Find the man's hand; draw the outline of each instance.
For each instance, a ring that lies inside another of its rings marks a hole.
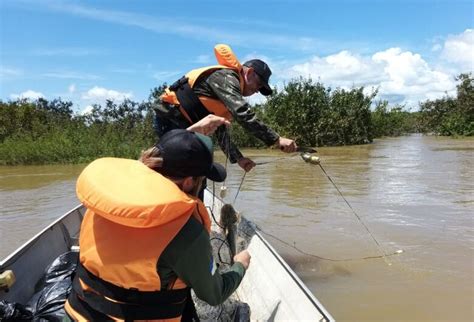
[[[237,162],[240,167],[247,172],[248,172],[256,166],[255,162],[248,158],[247,158],[244,157],[237,161]]]
[[[278,145],[280,149],[284,152],[289,153],[296,152],[297,148],[297,146],[294,140],[286,138],[280,137],[277,142]]]
[[[247,270],[250,263],[250,259],[251,259],[250,253],[246,250],[243,251],[235,255],[233,259],[235,263],[236,262],[240,262],[244,267]]]
[[[188,127],[187,130],[200,133],[206,135],[212,134],[218,127],[224,124],[227,126],[230,126],[230,122],[224,118],[211,114],[210,114],[205,117],[196,123]]]

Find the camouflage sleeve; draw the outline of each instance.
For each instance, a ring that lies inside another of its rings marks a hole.
[[[188,221],[164,250],[159,259],[157,266],[158,274],[163,286],[168,287],[173,284],[177,277],[183,280],[188,286],[192,287],[197,297],[211,305],[217,305],[223,303],[238,287],[245,274],[245,268],[241,263],[236,262],[225,272],[219,272],[216,268],[216,264],[213,258],[213,252],[209,234],[197,220],[191,216]]]
[[[226,127],[223,125],[218,128],[215,133],[218,143],[224,153],[228,158],[231,163],[235,163],[243,157],[242,153],[241,153],[236,145],[232,142],[228,131]]]
[[[226,106],[232,114],[234,118],[243,128],[251,133],[256,137],[264,142],[266,145],[271,146],[278,140],[279,136],[276,132],[259,120],[251,109],[250,106],[243,97],[241,92],[238,74],[234,71],[226,69],[221,69],[211,74],[206,81],[215,94]]]

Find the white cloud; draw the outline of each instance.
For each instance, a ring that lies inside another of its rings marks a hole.
[[[377,53],[372,57],[374,61],[384,64],[384,71],[388,78],[380,83],[380,91],[382,95],[404,95],[406,101],[413,102],[440,97],[446,94],[444,92],[451,92],[455,89],[454,75],[449,75],[441,71],[434,70],[428,64],[419,54],[414,54],[410,52],[402,52],[400,48],[392,48],[385,51]]]
[[[72,94],[73,93],[76,91],[76,87],[75,84],[71,84],[68,88],[68,92]]]
[[[159,34],[175,35],[180,37],[196,39],[200,41],[205,39],[215,43],[224,41],[236,45],[246,46],[250,48],[256,46],[295,48],[299,51],[320,48],[323,44],[321,40],[309,37],[301,37],[293,35],[287,35],[273,31],[266,32],[256,29],[255,25],[262,26],[258,23],[253,23],[254,28],[249,31],[242,30],[237,33],[233,27],[229,29],[209,27],[206,25],[189,23],[188,21],[179,20],[179,17],[169,17],[143,14],[138,14],[125,11],[111,10],[104,10],[91,6],[85,6],[80,4],[57,1],[49,1],[41,4],[45,7],[55,11],[105,22],[136,27]],[[324,42],[327,49],[328,43]]]
[[[443,46],[441,53],[441,58],[451,63],[457,64],[462,68],[466,69],[465,72],[474,70],[474,29],[466,29],[463,33],[456,35],[452,35],[448,36]]]
[[[121,92],[100,87],[96,86],[86,92],[82,97],[83,99],[95,101],[104,101],[108,99],[109,100],[116,101],[122,101],[126,99],[131,99],[133,96],[132,92]]]
[[[93,109],[93,106],[91,105],[89,105],[85,107],[80,113],[80,115],[87,115],[91,113]]]
[[[45,95],[40,92],[37,92],[32,90],[28,90],[24,92],[19,94],[11,94],[10,97],[11,98],[15,100],[18,99],[24,99],[35,100],[39,98],[45,98]]]
[[[6,67],[4,66],[0,66],[0,78],[4,79],[7,78],[19,76],[23,75],[23,71],[18,69]]]
[[[53,71],[55,72],[50,72],[44,73],[40,76],[44,77],[62,79],[70,79],[89,80],[97,80],[102,78],[98,76],[93,74],[84,73],[71,71]]]
[[[387,99],[391,103],[407,104],[408,107],[417,107],[419,101],[438,98],[444,96],[446,92],[453,95],[455,91],[454,76],[430,66],[419,54],[397,48],[390,48],[383,51],[377,52],[371,56],[362,56],[346,51],[342,51],[333,55],[322,57],[315,56],[308,61],[290,67],[284,74],[288,76],[286,80],[301,76],[310,77],[315,81],[320,81],[327,87],[333,87],[347,88],[364,86],[369,93],[374,87],[379,89],[378,98]]]
[[[323,57],[314,57],[308,62],[291,67],[289,73],[293,77],[301,76],[306,77],[310,77],[314,80],[320,79],[324,82],[336,82],[338,87],[345,87],[374,85],[383,80],[383,69],[381,65],[375,62],[369,57],[363,57],[353,54],[348,51],[342,51],[336,54]]]
[[[266,102],[267,98],[263,95],[259,93],[257,93],[249,97],[247,97],[245,98],[250,105],[260,104],[264,104]]]

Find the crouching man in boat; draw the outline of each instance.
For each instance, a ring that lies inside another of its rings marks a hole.
[[[247,131],[269,146],[276,145],[283,151],[289,153],[296,151],[297,146],[294,140],[282,137],[258,119],[244,98],[259,92],[265,96],[272,95],[272,90],[268,82],[272,72],[266,63],[258,59],[254,59],[241,64],[229,46],[220,44],[215,46],[214,50],[218,65],[211,66],[192,70],[168,88],[154,107],[155,113],[154,127],[158,138],[171,129],[184,128],[199,121],[207,115],[212,114],[223,117],[230,122],[233,118]],[[226,127],[219,127],[216,132],[217,141],[231,163],[236,163],[248,173],[256,164],[251,159],[244,157],[237,147],[232,141]]]
[[[77,321],[94,321],[113,320],[117,321],[152,320],[190,321],[198,319],[190,293],[191,287],[199,298],[212,305],[217,305],[225,301],[238,287],[250,262],[250,254],[246,251],[237,254],[229,271],[221,274],[215,270],[209,235],[211,222],[206,208],[196,196],[205,177],[221,183],[226,177],[226,171],[222,166],[213,162],[212,142],[209,137],[186,130],[176,129],[164,134],[157,145],[143,152],[139,161],[114,158],[98,159],[87,166],[78,178],[77,196],[87,209],[81,226],[79,261],[71,293],[65,305],[65,310],[70,318]]]

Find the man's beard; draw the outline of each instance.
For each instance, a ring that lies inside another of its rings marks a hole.
[[[204,177],[195,177],[193,179],[195,183],[192,189],[188,192],[186,193],[188,194],[195,197],[198,197],[202,187],[203,183],[206,178]]]

